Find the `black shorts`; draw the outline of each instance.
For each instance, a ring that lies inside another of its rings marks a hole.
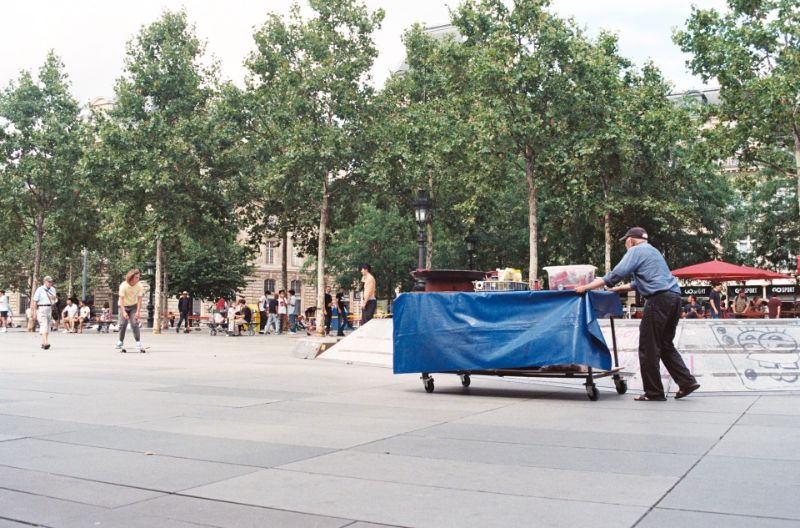
[[[5,318],[8,316],[8,311],[0,311],[0,317]]]

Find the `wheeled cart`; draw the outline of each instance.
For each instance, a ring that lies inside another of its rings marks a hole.
[[[451,374],[459,376],[464,387],[470,386],[472,376],[582,379],[589,400],[596,401],[600,395],[594,380],[611,377],[619,394],[627,393],[627,381],[622,377],[618,354],[614,318],[622,317],[623,311],[619,296],[609,292],[589,292],[582,296],[570,291],[523,291],[519,292],[462,292],[403,294],[394,302],[394,373],[420,373],[425,390],[430,393],[435,389],[433,374]],[[610,319],[612,346],[607,345],[598,321],[601,317]]]
[[[586,379],[584,385],[588,398],[592,401],[597,401],[599,397],[599,392],[594,380],[612,376],[617,393],[621,395],[627,393],[627,381],[622,377],[619,362],[613,316],[610,321],[613,346],[614,367],[609,370],[600,370],[594,369],[590,366],[581,367],[580,369],[570,368],[559,369],[558,367],[524,368],[491,369],[485,370],[470,370],[451,372],[440,372],[444,374],[454,374],[459,376],[463,387],[470,387],[472,375],[506,377]],[[426,392],[431,393],[435,390],[434,379],[430,372],[422,372],[421,379]]]

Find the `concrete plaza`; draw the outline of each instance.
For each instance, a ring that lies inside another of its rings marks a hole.
[[[17,330],[0,335],[0,527],[180,527],[470,527],[563,526],[632,527],[716,526],[756,528],[800,526],[800,395],[775,393],[697,394],[680,401],[641,403],[604,391],[597,402],[590,402],[578,380],[573,387],[474,376],[470,389],[462,388],[456,376],[437,375],[435,393],[426,394],[417,376],[394,376],[389,369],[324,360],[302,360],[292,355],[297,338],[268,336],[230,338],[203,334],[144,336],[153,349],[148,354],[120,354],[113,350],[113,334],[53,335],[50,351],[40,350],[37,336]]]

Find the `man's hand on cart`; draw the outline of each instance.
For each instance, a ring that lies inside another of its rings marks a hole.
[[[579,294],[582,294],[589,290],[596,289],[605,286],[605,281],[601,278],[596,278],[591,282],[585,285],[580,285],[575,287],[574,291]]]

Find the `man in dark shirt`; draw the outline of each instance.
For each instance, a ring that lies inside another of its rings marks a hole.
[[[703,317],[703,308],[697,301],[695,295],[690,295],[688,301],[687,306],[686,304],[683,309],[686,319],[695,319]]]
[[[332,304],[333,300],[331,294],[331,287],[326,285],[324,296],[325,322],[325,331],[326,335],[330,333],[330,329],[332,320]]]
[[[722,309],[720,292],[723,285],[714,282],[712,290],[709,294],[709,300],[710,314],[712,319],[716,319],[720,318]]]
[[[646,299],[644,314],[640,324],[639,341],[639,360],[644,394],[634,397],[636,401],[666,401],[660,370],[660,362],[663,362],[670,375],[680,387],[674,398],[680,399],[697,390],[700,386],[685,364],[673,342],[681,311],[680,288],[661,253],[648,243],[648,234],[642,227],[630,228],[621,240],[625,242],[626,254],[613,270],[605,276],[594,280],[587,285],[575,287],[575,292],[580,293],[605,286],[616,292],[636,290]],[[633,277],[632,283],[617,287],[612,286],[629,275]]]
[[[347,323],[347,312],[344,301],[344,288],[340,287],[336,295],[336,304],[338,315],[339,321],[338,325],[337,336],[344,336],[344,328]]]
[[[250,325],[252,320],[252,311],[249,306],[247,306],[245,299],[240,299],[238,303],[239,305],[235,318],[235,335],[241,335],[241,329],[244,324]]]
[[[780,318],[781,310],[781,300],[778,295],[773,293],[772,297],[768,300],[768,315],[770,319],[776,319]]]
[[[269,333],[270,328],[273,328],[276,335],[280,334],[280,321],[278,315],[278,310],[279,302],[277,294],[270,295],[271,291],[267,293],[268,301],[268,320],[267,327],[265,331],[265,335]]]
[[[192,301],[189,297],[187,291],[183,291],[178,302],[178,310],[180,315],[178,323],[176,327],[176,333],[180,332],[181,323],[183,322],[185,327],[185,333],[189,333],[189,317],[192,306]]]

